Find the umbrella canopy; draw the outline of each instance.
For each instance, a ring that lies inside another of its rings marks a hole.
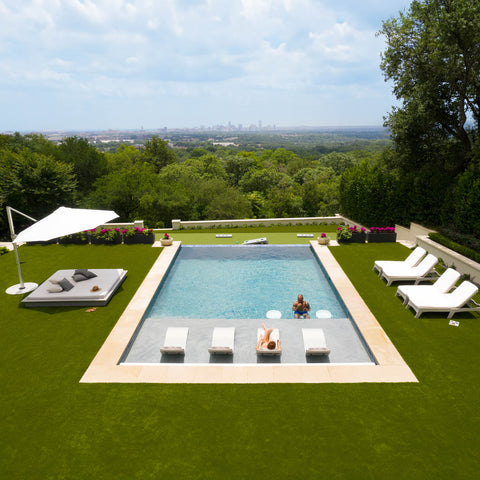
[[[60,207],[51,214],[26,229],[17,235],[13,242],[17,243],[37,241],[45,241],[67,235],[94,228],[110,221],[118,217],[114,211],[85,209],[80,209],[64,207]]]

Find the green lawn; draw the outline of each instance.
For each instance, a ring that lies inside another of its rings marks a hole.
[[[179,240],[186,244],[241,244],[246,240],[264,237],[268,239],[269,243],[276,244],[307,244],[312,240],[316,240],[324,231],[330,239],[336,239],[336,233],[337,225],[306,225],[290,227],[286,226],[272,227],[227,228],[216,229],[188,230],[182,230],[168,231],[167,233],[172,236],[174,240]],[[216,234],[232,234],[232,238],[217,238]],[[313,234],[313,238],[297,237],[297,234]],[[156,234],[157,239],[161,238],[163,234]]]
[[[129,272],[125,282],[108,306],[87,314],[84,308],[23,309],[19,297],[3,294],[8,286],[18,282],[13,254],[0,256],[1,318],[0,352],[2,393],[0,401],[2,413],[0,479],[158,479],[162,478],[291,479],[305,478],[356,479],[476,479],[480,468],[479,361],[480,317],[466,314],[458,317],[460,327],[449,326],[445,316],[430,315],[416,320],[394,296],[395,287],[388,287],[371,271],[374,259],[403,259],[409,252],[397,243],[333,247],[332,251],[419,380],[418,384],[332,384],[192,385],[132,384],[78,384],[82,375],[161,250],[145,246],[70,246],[20,247],[25,281],[42,281],[59,268],[126,268]]]

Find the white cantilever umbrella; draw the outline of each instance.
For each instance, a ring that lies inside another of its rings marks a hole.
[[[30,219],[35,221],[34,219],[10,207],[7,207],[7,214],[17,263],[17,267],[19,275],[20,283],[7,289],[7,293],[14,294],[22,294],[34,290],[38,285],[34,283],[24,284],[17,249],[17,244],[25,242],[40,241],[46,241],[55,238],[95,228],[100,225],[104,224],[118,217],[115,211],[86,209],[79,209],[64,207],[60,207],[51,214],[26,229],[16,236],[12,222],[11,210]]]

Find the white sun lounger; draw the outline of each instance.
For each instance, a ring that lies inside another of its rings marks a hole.
[[[281,353],[281,348],[270,349],[266,348],[257,348],[256,351],[257,355],[280,355]],[[276,342],[277,343],[279,339],[279,330],[275,328],[274,328],[271,334],[270,335],[270,339]],[[264,333],[264,329],[260,327],[257,331],[257,345],[260,338]]]
[[[214,354],[233,354],[235,329],[234,327],[216,327],[213,332],[212,339],[212,343],[210,348],[208,348],[209,353]]]
[[[455,313],[466,312],[480,311],[480,305],[471,298],[478,292],[478,287],[471,282],[465,281],[451,293],[430,293],[426,295],[419,293],[415,295],[411,294],[408,301],[407,308],[412,308],[415,312],[415,317],[418,318],[422,313],[431,312],[448,312],[448,319],[452,318]]]
[[[254,239],[250,240],[246,240],[244,241],[244,245],[249,245],[264,244],[268,244],[268,241],[266,237],[264,237],[262,238]]]
[[[393,281],[415,281],[416,286],[421,281],[430,278],[426,276],[436,271],[433,269],[438,262],[438,258],[431,254],[428,254],[416,267],[410,267],[406,265],[389,265],[382,269],[380,277],[385,279],[387,282],[387,286],[390,286]]]
[[[394,266],[403,265],[411,267],[417,266],[420,261],[427,254],[426,250],[421,247],[416,247],[405,260],[401,261],[386,260],[382,261],[375,261],[374,265],[373,270],[377,270],[380,277],[382,271],[385,267],[389,267]]]
[[[164,345],[160,350],[162,354],[185,354],[185,351],[188,333],[188,327],[168,327],[165,338]]]
[[[460,277],[460,273],[452,268],[448,268],[436,281],[436,282],[430,285],[400,285],[397,290],[396,295],[401,297],[405,301],[403,302],[406,306],[410,295],[422,294],[435,293],[447,293],[452,289]]]
[[[305,349],[305,353],[307,356],[312,355],[330,355],[330,349],[326,345],[325,335],[322,328],[303,328],[302,331]]]

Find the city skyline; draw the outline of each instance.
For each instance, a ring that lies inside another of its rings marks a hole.
[[[379,126],[395,101],[391,91],[392,85],[385,82],[379,67],[384,40],[376,35],[384,21],[409,7],[407,0],[369,0],[359,3],[352,0],[338,0],[334,6],[323,0],[176,0],[155,2],[110,0],[92,1],[67,0],[60,2],[45,0],[22,2],[3,0],[0,5],[0,131],[99,130],[122,129],[198,128],[203,125],[253,125],[259,122],[277,127]]]

